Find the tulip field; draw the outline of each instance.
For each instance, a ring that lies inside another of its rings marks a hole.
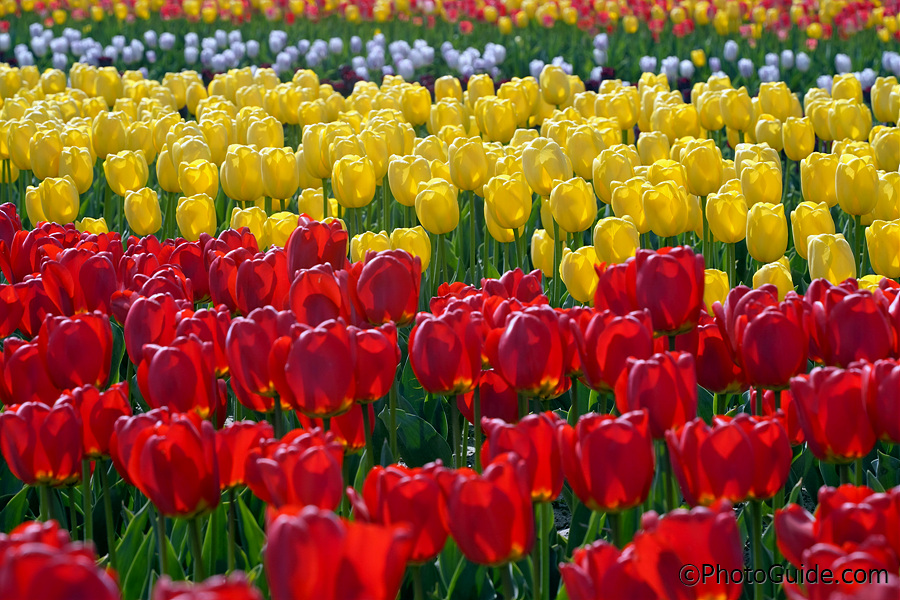
[[[896,0],[345,0],[0,0],[0,600],[900,600],[900,2]]]

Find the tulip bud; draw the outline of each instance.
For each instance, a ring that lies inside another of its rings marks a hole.
[[[263,236],[268,242],[270,246],[277,246],[281,248],[285,247],[290,236],[297,227],[298,223],[298,215],[288,212],[277,212],[267,218],[263,230]]]
[[[644,214],[651,231],[660,237],[671,237],[687,231],[690,225],[690,208],[686,191],[670,180],[666,180],[656,185],[649,183],[643,183],[641,190],[641,199]]]
[[[59,173],[60,156],[63,148],[63,144],[60,133],[57,129],[37,130],[29,142],[29,151],[31,158],[32,171],[37,178],[42,180],[48,177],[57,177]]]
[[[714,302],[720,302],[723,306],[730,291],[730,287],[727,273],[720,270],[712,269],[706,269],[704,272],[704,301],[707,313],[712,314]]]
[[[595,268],[598,264],[596,253],[592,247],[584,246],[575,251],[564,247],[560,265],[559,274],[570,296],[580,303],[585,304],[592,304],[594,295],[599,279]]]
[[[335,162],[332,173],[332,182],[336,199],[344,208],[360,208],[368,205],[374,197],[376,186],[376,178],[372,163],[368,158],[354,155],[347,155]]]
[[[839,140],[850,139],[860,141],[867,139],[872,123],[872,115],[866,105],[852,100],[835,100],[831,105],[828,111],[828,119],[832,139]]]
[[[842,234],[820,234],[808,237],[808,265],[811,279],[823,278],[835,285],[851,278],[855,279],[857,274],[855,258],[849,244]]]
[[[721,153],[718,147],[708,144],[698,144],[689,150],[682,158],[682,163],[687,175],[687,187],[690,193],[699,196],[707,196],[720,188],[723,180],[723,163]]]
[[[104,162],[104,171],[107,182],[113,192],[120,196],[124,197],[128,192],[138,190],[146,185],[149,175],[148,166],[142,151],[123,150],[116,154],[109,154]]]
[[[592,181],[594,190],[601,201],[608,204],[612,201],[612,185],[617,182],[624,182],[634,177],[633,164],[630,156],[619,151],[615,148],[610,148],[602,151],[594,161],[592,168]]]
[[[42,215],[34,215],[45,219],[39,219],[63,225],[73,222],[78,214],[80,206],[80,200],[77,188],[71,177],[62,177],[58,178],[48,178],[42,181],[37,189]],[[29,213],[30,220],[34,221]]]
[[[811,154],[815,146],[815,133],[811,122],[808,117],[801,118],[789,117],[785,122],[782,129],[783,141],[783,145],[785,153],[790,160],[797,161],[804,159]]]
[[[878,175],[874,166],[857,157],[851,157],[847,160],[840,160],[836,168],[835,188],[838,203],[844,212],[851,215],[860,216],[871,212],[875,207],[877,200]]]
[[[85,217],[76,223],[76,227],[78,231],[98,235],[104,234],[109,232],[109,230],[105,220],[103,217],[97,218]]]
[[[791,115],[792,95],[790,90],[784,82],[780,81],[776,82],[765,82],[761,83],[758,95],[761,112],[767,114],[774,116],[778,121],[784,122]]]
[[[636,145],[640,158],[641,164],[649,166],[658,160],[670,159],[670,148],[668,139],[662,132],[654,131],[641,132]]]
[[[556,183],[570,179],[573,173],[572,165],[569,159],[557,143],[546,138],[537,138],[525,146],[522,155],[523,172],[526,180],[533,191],[543,198],[549,197]]]
[[[746,131],[750,125],[754,111],[752,101],[745,87],[735,89],[724,90],[719,98],[720,102],[720,108],[723,120],[727,127],[737,131]]]
[[[783,301],[787,293],[794,290],[794,286],[791,273],[785,258],[763,265],[753,276],[752,284],[754,288],[759,288],[765,285],[773,285],[777,288],[779,301]]]
[[[419,184],[426,182],[431,178],[430,167],[427,160],[418,156],[395,156],[389,161],[387,174],[392,195],[401,205],[409,207],[414,206]]]
[[[262,178],[262,161],[260,153],[252,147],[241,145],[232,145],[228,149],[224,160],[220,168],[219,178],[221,186],[226,196],[238,202],[253,202],[265,193]]]
[[[89,190],[93,182],[94,172],[94,163],[89,149],[76,146],[70,146],[62,149],[59,158],[59,167],[58,172],[61,177],[69,176],[75,183],[80,195]]]
[[[557,222],[562,230],[572,233],[583,231],[590,227],[597,215],[597,205],[596,200],[589,184],[580,177],[576,177],[565,181],[559,182],[552,190],[549,201],[549,207],[553,216],[553,220]]]
[[[536,268],[541,270],[544,277],[550,278],[555,276],[554,269],[554,243],[552,238],[547,234],[546,230],[540,229],[536,229],[532,235],[531,246],[531,259],[532,263]]]
[[[900,277],[900,220],[887,221],[875,220],[866,230],[866,242],[872,267],[876,274],[895,279]]]
[[[353,237],[350,243],[350,257],[352,262],[357,262],[364,261],[368,252],[379,252],[391,249],[391,242],[387,233],[383,231],[379,233],[366,231]]]
[[[754,137],[757,143],[761,144],[765,144],[779,152],[783,149],[783,141],[782,122],[771,115],[765,113],[760,115],[755,124],[754,129]]]
[[[639,177],[635,177],[623,182],[613,183],[611,205],[615,216],[620,218],[629,217],[640,235],[649,232],[650,228],[643,210],[642,195],[642,186],[647,181]]]
[[[748,217],[746,238],[748,250],[753,258],[762,263],[770,263],[782,257],[786,252],[788,234],[783,205],[760,202],[751,206]]]
[[[181,192],[187,196],[192,196],[198,194],[204,194],[214,198],[218,193],[219,185],[219,171],[213,163],[204,159],[198,159],[188,163],[180,163],[178,177],[178,181]]]
[[[276,199],[287,199],[292,197],[298,189],[299,183],[299,172],[296,157],[291,148],[284,148],[271,147],[263,148],[260,152],[262,170],[263,190],[264,196]]]
[[[632,257],[640,246],[639,234],[630,217],[627,216],[623,218],[609,217],[599,220],[593,231],[593,238],[594,250],[600,263],[615,264],[621,263]]]
[[[801,179],[801,189],[804,200],[815,203],[824,202],[830,207],[837,205],[836,184],[836,176],[838,157],[834,155],[814,152],[801,161],[800,167]]]
[[[490,179],[484,187],[485,204],[496,224],[500,227],[506,229],[516,229],[525,225],[530,217],[532,206],[532,193],[524,179],[524,175],[500,175]]]
[[[767,161],[747,164],[742,164],[740,172],[741,187],[746,198],[748,205],[752,207],[758,203],[766,203],[773,204],[781,202],[782,194],[782,176],[780,168]]]
[[[818,204],[811,202],[805,201],[800,203],[791,214],[791,223],[794,246],[797,252],[803,259],[807,260],[808,237],[820,234],[835,234],[835,225],[827,204],[823,202]]]
[[[259,248],[264,248],[268,246],[269,242],[265,234],[266,230],[265,225],[267,221],[267,216],[264,210],[259,207],[254,206],[249,208],[243,209],[237,207],[233,207],[230,219],[230,229],[239,230],[244,227],[247,227],[256,240]]]
[[[111,154],[115,154],[125,149],[128,145],[127,128],[130,119],[123,113],[118,111],[108,112],[104,110],[97,114],[92,123],[92,138],[95,155],[101,159],[105,159]]]
[[[144,236],[156,233],[162,227],[162,217],[157,193],[149,188],[142,188],[135,191],[128,192],[124,201],[124,213],[130,229],[139,236]]]
[[[425,273],[430,262],[432,253],[430,237],[422,226],[417,226],[413,228],[398,228],[393,230],[390,235],[390,249],[395,250],[403,250],[411,255],[420,259],[422,273]]]
[[[543,100],[549,104],[559,106],[567,101],[571,94],[569,77],[560,66],[549,64],[543,67],[540,74],[540,89]]]
[[[176,213],[176,220],[182,237],[189,241],[197,241],[203,232],[214,236],[216,227],[216,216],[214,202],[209,196],[202,194],[179,198]]]
[[[418,219],[427,231],[433,234],[439,235],[451,232],[459,225],[459,206],[457,198],[458,192],[457,188],[444,179],[434,178],[420,185],[416,198],[415,208]]]
[[[26,189],[24,202],[25,206],[25,211],[32,226],[36,226],[40,222],[45,222],[49,219],[44,214],[39,187],[31,186],[27,186]]]

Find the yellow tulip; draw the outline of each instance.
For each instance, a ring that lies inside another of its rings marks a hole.
[[[79,221],[76,221],[76,227],[78,231],[98,235],[104,234],[109,232],[109,230],[105,220],[103,217],[97,218],[85,217]]]
[[[392,195],[401,205],[409,207],[414,206],[419,184],[431,179],[430,167],[427,160],[419,156],[411,155],[409,156],[393,156],[388,165],[388,179]]]
[[[95,116],[91,126],[94,154],[101,159],[106,159],[108,155],[117,153],[126,148],[128,144],[127,127],[130,119],[123,113],[119,111],[102,111]]]
[[[660,237],[671,237],[688,231],[690,224],[690,208],[686,190],[669,179],[658,184],[644,183],[641,190],[641,198],[644,214],[651,231]]]
[[[723,181],[723,164],[721,152],[717,146],[705,144],[697,144],[682,157],[682,163],[687,175],[687,187],[690,193],[700,196],[707,196],[720,188]]]
[[[391,249],[391,239],[385,231],[377,232],[366,231],[353,237],[350,243],[350,257],[352,262],[359,262],[364,260],[368,252],[379,252]]]
[[[650,165],[659,160],[669,159],[670,148],[668,139],[663,133],[656,131],[650,131],[646,132],[642,132],[637,141],[637,149],[642,165]]]
[[[886,172],[884,173],[879,173],[879,178],[876,205],[872,211],[863,217],[863,224],[867,225],[876,220],[891,221],[900,219],[900,173],[896,172]]]
[[[419,221],[428,232],[439,235],[451,232],[458,226],[460,216],[457,197],[458,193],[457,188],[444,179],[434,178],[420,185],[415,204],[416,213]]]
[[[790,160],[799,161],[805,158],[811,154],[815,146],[815,133],[811,122],[808,117],[801,118],[789,117],[785,122],[782,129],[783,141],[783,145],[785,153]]]
[[[417,84],[406,87],[402,93],[401,101],[404,116],[413,126],[420,126],[426,122],[431,108],[431,96],[427,88]]]
[[[517,124],[515,106],[511,100],[493,97],[482,97],[476,104],[476,122],[479,122],[479,129],[484,133],[487,140],[508,143],[516,131]]]
[[[47,221],[64,225],[73,222],[79,213],[80,201],[77,188],[71,177],[45,178],[39,186],[38,191],[42,215],[35,215],[39,217],[43,216]]]
[[[253,206],[248,208],[242,209],[234,206],[230,218],[230,228],[238,230],[246,226],[256,239],[259,247],[264,248],[268,246],[268,241],[266,237],[265,224],[267,220],[267,216],[265,212],[261,207]]]
[[[810,278],[815,279],[823,278],[836,285],[850,278],[856,278],[857,274],[855,258],[849,244],[842,234],[821,234],[808,237],[808,262]]]
[[[867,106],[864,104],[848,100],[835,100],[829,108],[828,119],[832,138],[836,140],[851,139],[859,141],[867,139],[872,123],[872,116]]]
[[[585,246],[574,251],[564,247],[559,269],[560,276],[570,296],[580,303],[585,304],[592,304],[594,295],[599,281],[599,277],[595,268],[598,264],[597,256],[592,247]]]
[[[590,185],[583,178],[575,177],[566,181],[559,182],[552,190],[549,200],[549,207],[554,220],[562,230],[572,233],[586,230],[593,224],[598,210],[597,203]]]
[[[746,87],[742,87],[737,89],[729,89],[723,90],[719,99],[720,103],[720,109],[725,125],[733,130],[740,131],[746,131],[750,125],[753,115],[754,110],[751,98],[748,93]]]
[[[124,204],[124,212],[128,225],[132,232],[139,236],[145,236],[158,232],[162,225],[162,217],[157,192],[147,187],[126,193]]]
[[[325,207],[323,197],[323,190],[310,188],[302,191],[298,197],[298,213],[307,215],[317,221],[322,221],[328,217],[337,217],[339,207],[337,201],[333,198],[328,198],[328,215],[324,214]]]
[[[216,228],[216,216],[214,203],[211,197],[204,194],[199,194],[192,196],[179,198],[176,213],[176,221],[182,237],[189,241],[197,241],[203,232],[214,236]]]
[[[639,234],[644,234],[651,231],[644,212],[642,200],[643,184],[647,181],[639,177],[635,177],[623,182],[614,183],[613,187],[611,205],[615,216],[621,218],[629,217]]]
[[[751,163],[743,165],[740,174],[741,187],[748,203],[751,207],[758,203],[767,203],[772,204],[780,202],[782,197],[782,175],[780,169],[772,163],[766,162]]]
[[[761,263],[768,263],[773,262],[783,256],[787,248],[788,233],[783,204],[759,202],[750,207],[747,224],[746,238],[748,251],[753,258]]]
[[[360,208],[368,205],[374,197],[376,188],[376,178],[372,163],[368,158],[352,155],[347,155],[335,162],[332,173],[332,181],[335,197],[339,203],[346,208]]]
[[[24,118],[10,122],[7,136],[9,155],[14,165],[21,170],[32,170],[32,163],[30,149],[30,141],[36,135],[37,127],[33,121]]]
[[[299,172],[295,154],[291,148],[282,148],[271,147],[260,150],[263,186],[263,196],[281,200],[291,198],[299,188]]]
[[[440,160],[445,162],[448,158],[448,149],[445,143],[437,135],[430,135],[416,142],[414,153],[415,155],[423,158],[430,162],[434,160]]]
[[[255,149],[248,146],[235,144],[229,147],[224,160],[220,168],[219,178],[221,186],[226,196],[238,202],[252,202],[264,195],[264,185],[262,179],[262,159],[260,153]]]
[[[764,82],[760,84],[758,96],[761,112],[775,117],[779,122],[784,122],[791,113],[792,95],[790,90],[784,82],[780,81],[776,82]]]
[[[754,273],[752,282],[754,288],[759,288],[768,284],[773,285],[777,288],[779,301],[783,301],[788,292],[794,291],[794,286],[790,270],[785,261],[779,260],[763,265],[759,270]]]
[[[219,184],[219,172],[215,165],[209,161],[204,159],[200,159],[187,163],[180,163],[179,168],[178,182],[181,192],[189,197],[198,194],[204,194],[214,197],[218,194]]]
[[[754,127],[754,136],[757,143],[766,144],[772,148],[779,152],[783,149],[783,141],[782,122],[773,116],[765,113],[759,116]]]
[[[713,305],[717,302],[724,305],[725,301],[730,290],[730,287],[727,273],[720,270],[712,269],[706,269],[704,273],[704,302],[708,313],[712,314]]]
[[[814,152],[801,161],[800,168],[802,193],[804,200],[815,203],[824,202],[830,207],[837,205],[836,184],[836,174],[838,162],[838,156]]]
[[[488,179],[488,165],[487,156],[480,138],[458,138],[450,144],[448,158],[451,180],[460,190],[470,191],[479,189]]]
[[[900,277],[900,220],[885,221],[876,219],[866,230],[866,242],[873,271],[879,275],[895,279]]]
[[[835,182],[837,201],[843,211],[851,215],[860,216],[872,211],[877,203],[878,175],[874,166],[857,157],[850,157],[844,162],[843,158],[837,163]]]
[[[571,161],[575,175],[587,180],[593,179],[593,162],[606,147],[600,132],[590,125],[584,123],[569,130],[566,142],[567,154]]]
[[[547,138],[539,137],[528,143],[522,151],[522,159],[523,171],[526,180],[533,191],[542,197],[548,197],[557,182],[571,179],[573,172],[571,162],[560,146],[555,142]]]
[[[592,168],[592,181],[594,189],[599,199],[608,205],[612,199],[612,189],[614,184],[624,182],[630,179],[634,176],[632,157],[622,152],[617,151],[617,148],[610,148],[602,151],[594,161]]]
[[[733,190],[708,195],[706,205],[706,215],[710,231],[715,239],[721,242],[731,244],[736,243],[744,239],[746,235],[749,208],[743,193]]]
[[[62,177],[69,176],[75,183],[80,195],[87,192],[90,188],[93,181],[94,169],[93,171],[94,164],[89,149],[75,146],[64,147],[60,153],[59,160],[58,175]]]
[[[157,180],[160,186],[164,191],[172,193],[177,193],[181,191],[179,180],[179,174],[172,160],[168,149],[164,147],[159,153],[157,157],[156,168]]]
[[[41,180],[49,177],[57,177],[59,173],[59,165],[63,144],[60,133],[56,128],[36,131],[29,143],[29,150],[34,176]]]
[[[420,259],[422,273],[425,273],[430,263],[432,251],[430,238],[428,234],[422,226],[417,226],[413,228],[398,228],[393,230],[390,235],[390,247],[394,250],[403,250]]]
[[[891,94],[893,89],[898,85],[898,81],[896,77],[877,77],[871,89],[871,104],[875,119],[883,123],[896,122],[898,118],[897,111],[891,109]]]
[[[109,154],[103,164],[104,172],[107,182],[113,192],[120,196],[124,197],[128,192],[138,190],[146,185],[149,175],[149,169],[142,151],[135,151],[123,150],[116,154]]]
[[[264,236],[271,246],[285,247],[288,239],[298,225],[298,215],[288,212],[277,212],[268,217],[264,225]]]
[[[616,264],[624,262],[635,253],[640,246],[639,234],[630,217],[609,217],[599,220],[593,231],[593,247],[599,263]]]
[[[143,151],[148,164],[153,163],[156,159],[157,151],[155,147],[151,128],[147,123],[141,122],[130,123],[127,129],[127,140],[126,149],[134,151],[139,150]]]
[[[568,75],[563,70],[561,66],[548,64],[543,67],[539,77],[541,95],[544,101],[552,105],[560,105],[566,102],[571,95],[570,82]]]
[[[897,172],[900,167],[900,128],[896,127],[886,128],[878,131],[872,138],[871,146],[874,152],[876,164],[880,170]],[[900,95],[900,86],[898,86],[898,95]]]
[[[544,229],[536,229],[532,236],[530,248],[531,260],[534,267],[541,270],[544,277],[549,278],[554,277],[554,242]]]
[[[524,179],[524,175],[500,175],[490,179],[484,186],[484,193],[485,205],[498,225],[505,229],[517,229],[526,224],[530,216],[532,208],[532,193]]]
[[[791,214],[791,222],[794,245],[797,252],[802,258],[807,259],[808,240],[810,236],[821,234],[835,234],[835,225],[826,202],[817,203],[805,201],[798,204],[797,208]]]
[[[41,194],[39,188],[34,186],[27,186],[25,194],[25,211],[30,222],[33,227],[40,222],[45,222],[48,220],[43,210]]]

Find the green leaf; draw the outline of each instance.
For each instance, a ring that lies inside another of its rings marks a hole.
[[[113,339],[112,358],[110,374],[110,383],[118,383],[121,379],[120,369],[125,352],[125,345],[123,329],[118,323],[112,321],[111,326],[113,334]]]
[[[401,457],[409,467],[420,467],[439,458],[446,464],[450,464],[452,454],[450,448],[445,439],[438,434],[432,425],[419,417],[398,409],[396,413],[398,448]],[[387,425],[386,419],[390,416],[383,411],[378,417]]]
[[[0,513],[0,530],[4,533],[8,533],[24,521],[28,506],[28,493],[30,488],[24,486],[18,493],[13,496],[9,497]]]
[[[247,552],[248,564],[254,566],[261,564],[262,560],[262,549],[265,543],[265,535],[262,529],[257,522],[253,514],[248,508],[244,502],[243,498],[238,497],[238,504],[240,520],[244,536],[247,542]]]
[[[792,489],[788,499],[788,504],[795,504],[800,496],[802,489],[803,483],[803,479],[801,478]]]
[[[227,563],[227,531],[226,504],[221,501],[216,510],[211,513],[208,520],[202,548],[202,552],[206,573],[210,574],[218,572],[217,566],[218,562]]]
[[[124,600],[138,600],[145,596],[144,591],[148,585],[150,570],[150,565],[154,552],[154,536],[152,532],[145,535],[140,545],[131,562],[126,575],[123,580],[122,591]],[[121,562],[122,566],[130,563]]]
[[[144,533],[147,525],[150,505],[148,501],[134,516],[128,525],[124,535],[121,539],[116,547],[117,560],[120,567],[132,564],[145,536]]]

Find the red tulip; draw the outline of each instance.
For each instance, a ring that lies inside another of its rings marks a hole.
[[[659,600],[657,594],[639,575],[633,546],[629,546],[622,550],[603,540],[598,540],[592,544],[576,549],[570,563],[560,564],[560,573],[570,600],[619,600],[625,598],[632,600]]]
[[[299,323],[316,326],[326,321],[339,318],[350,321],[353,313],[349,293],[349,274],[343,270],[336,271],[327,263],[298,271],[290,287],[288,305]]]
[[[22,229],[21,221],[18,215],[15,204],[8,202],[0,205],[0,242],[4,243],[8,250],[11,246],[16,232]]]
[[[259,448],[251,449],[246,459],[245,474],[247,485],[255,495],[274,508],[289,506],[316,506],[326,510],[334,510],[342,499],[343,481],[342,477],[343,449],[330,433],[323,437],[319,431],[305,432],[298,430],[279,440],[270,440],[262,443]]]
[[[181,582],[174,582],[167,576],[163,576],[157,583],[153,591],[152,600],[262,600],[263,596],[259,590],[249,583],[243,573],[236,573],[228,576],[214,576],[201,583]]]
[[[483,296],[482,292],[471,285],[463,282],[454,282],[450,283],[441,283],[438,288],[438,293],[429,301],[429,311],[435,316],[441,316],[449,307],[457,301],[462,301],[474,310],[480,312],[483,301]]]
[[[210,296],[208,267],[205,263],[201,242],[189,242],[182,240],[173,250],[169,258],[169,263],[179,267],[191,283],[193,293],[192,302],[201,302]]]
[[[2,358],[0,358],[0,366],[3,370],[0,388],[0,398],[5,404],[16,405],[28,402],[40,402],[50,405],[54,403],[60,392],[50,379],[46,364],[41,358],[37,343],[28,343],[18,338],[10,337],[4,341]]]
[[[112,254],[108,252],[93,252],[85,248],[70,248],[62,251],[52,260],[45,261],[41,266],[41,276],[46,291],[59,310],[59,314],[72,315],[79,312],[96,311],[109,314],[111,296],[118,287],[118,280]]]
[[[575,325],[565,317],[558,315],[554,310],[546,306],[536,306],[512,313],[506,320],[505,327],[492,330],[485,343],[485,350],[492,366],[518,393],[528,396],[534,396],[544,399],[558,396],[567,390],[570,384],[565,372],[566,367],[563,328]]]
[[[164,516],[190,518],[216,508],[220,500],[219,470],[216,455],[216,437],[213,425],[207,421],[202,421],[193,413],[172,413],[163,408],[129,418],[120,419],[116,423],[110,450],[114,464],[122,477],[137,487],[156,507]]]
[[[392,387],[401,356],[397,340],[397,329],[393,323],[388,322],[380,327],[366,330],[349,327],[348,331],[353,338],[356,351],[356,360],[354,376],[355,382],[355,400],[362,403],[373,402],[387,395]]]
[[[855,368],[844,370],[833,367],[815,368],[810,374],[791,379],[791,390],[797,406],[799,421],[809,448],[817,458],[830,462],[845,463],[864,457],[873,449],[876,437],[865,410],[865,402],[862,389],[863,381],[863,371]]]
[[[216,257],[211,261],[209,268],[209,282],[211,299],[215,305],[224,304],[232,312],[238,311],[237,288],[237,276],[240,266],[245,262],[252,260],[255,254],[246,248],[238,248]]]
[[[356,362],[356,350],[354,339],[342,321],[329,321],[314,328],[306,327],[290,345],[284,368],[285,378],[282,386],[287,385],[299,411],[308,416],[321,418],[338,415],[349,409],[355,399],[355,385],[354,374]],[[277,388],[280,382],[274,381]]]
[[[881,360],[872,365],[866,365],[863,383],[863,394],[869,419],[877,437],[885,442],[900,443],[900,362],[893,360]]]
[[[637,574],[652,588],[659,598],[664,600],[713,598],[725,600],[735,600],[741,596],[742,585],[726,578],[708,577],[691,586],[681,577],[684,565],[693,565],[696,570],[706,565],[714,565],[729,572],[743,569],[743,548],[736,518],[729,503],[723,502],[710,507],[699,507],[691,510],[677,509],[661,517],[652,511],[644,513],[642,519],[642,530],[635,535],[633,542]]]
[[[23,310],[18,326],[27,337],[32,337],[38,333],[47,316],[57,314],[57,308],[45,290],[43,280],[39,278],[34,278],[13,285]]]
[[[607,512],[626,510],[642,503],[648,496],[653,479],[655,464],[653,444],[649,428],[649,421],[646,411],[634,411],[617,418],[608,415],[588,414],[581,417],[574,428],[568,425],[561,426],[558,433],[563,471],[575,495],[591,510]]]
[[[722,328],[711,319],[704,323],[701,317],[701,322],[696,328],[676,337],[676,350],[690,352],[695,358],[698,384],[711,392],[721,394],[738,393],[744,386],[744,375],[728,340],[723,337]]]
[[[70,403],[79,415],[82,427],[83,458],[95,460],[110,455],[110,442],[116,421],[121,417],[129,417],[133,414],[129,399],[129,388],[127,382],[113,384],[108,390],[102,392],[90,385],[75,389],[59,398],[59,403]]]
[[[524,461],[515,454],[507,454],[505,458],[498,457],[481,475],[469,474],[460,474],[450,488],[448,499],[448,508],[450,532],[463,554],[471,561],[479,565],[495,566],[517,561],[530,553],[534,542],[534,521],[528,472]]]
[[[800,427],[796,404],[793,400],[793,396],[790,389],[778,391],[765,390],[763,396],[761,415],[777,418],[782,422],[792,446],[803,444],[805,440],[802,428]],[[757,390],[751,388],[749,391],[752,414],[756,414],[760,412],[757,408]]]
[[[273,428],[268,422],[238,421],[216,432],[216,455],[218,462],[221,489],[226,489],[246,485],[245,469],[246,459],[251,450],[259,448],[264,441],[273,437]]]
[[[107,316],[96,312],[81,314],[71,317],[48,317],[42,326],[38,344],[42,360],[48,365],[48,373],[53,384],[60,389],[69,389],[89,384],[99,387],[104,387],[109,376],[112,358],[112,330]]]
[[[291,281],[299,270],[308,269],[317,265],[329,263],[335,270],[343,269],[347,263],[348,235],[339,222],[334,222],[327,224],[301,218],[300,222],[288,239],[285,249],[289,277]]]
[[[478,383],[482,417],[490,419],[499,419],[508,423],[514,423],[518,421],[518,395],[515,390],[510,387],[508,383],[493,370],[483,370]],[[469,393],[457,395],[457,407],[468,422],[474,425],[474,391]]]
[[[900,593],[900,586],[894,574],[897,570],[896,556],[888,555],[875,543],[859,549],[851,553],[827,544],[818,544],[803,553],[804,569],[818,573],[828,572],[832,578],[828,583],[820,578],[811,581],[806,579],[803,588],[787,580],[783,583],[786,596],[789,600],[887,600],[896,599]]]
[[[619,376],[625,368],[627,359],[631,357],[638,359],[648,359],[654,352],[653,330],[649,313],[645,311],[636,311],[620,317],[609,310],[600,313],[594,313],[590,319],[584,333],[584,348],[581,358],[585,381],[591,388],[606,391],[612,391]]]
[[[411,532],[403,526],[385,527],[367,523],[343,521],[330,512],[326,512],[313,507],[307,507],[295,515],[283,511],[270,521],[264,559],[265,568],[273,600],[295,600],[299,598],[314,598],[318,600],[393,600],[399,592],[413,543]]]
[[[225,341],[225,349],[231,375],[231,385],[239,402],[252,410],[270,413],[274,408],[276,389],[280,390],[282,407],[289,408],[294,404],[293,395],[284,381],[284,365],[286,354],[290,347],[291,332],[295,322],[293,315],[287,311],[278,312],[269,306],[252,311],[247,317],[239,317],[231,321]]]
[[[650,430],[654,439],[662,439],[667,429],[677,429],[696,417],[697,407],[697,385],[693,357],[689,354],[678,352],[657,353],[645,360],[629,358],[623,371],[616,384],[615,391],[616,406],[620,413],[643,409],[648,411]]]
[[[416,318],[417,323],[410,333],[409,344],[409,360],[416,378],[428,393],[439,395],[453,395],[466,393],[473,390],[481,373],[483,339],[481,313],[455,308],[437,316],[421,312]]]
[[[238,310],[244,315],[248,314],[254,309],[266,306],[272,306],[278,310],[286,308],[286,301],[291,282],[288,276],[286,256],[283,249],[275,248],[264,254],[259,254],[252,258],[244,261],[238,266],[235,278],[235,299]]]
[[[526,275],[519,267],[507,272],[498,279],[482,279],[481,284],[484,296],[496,296],[506,299],[516,299],[526,303],[530,303],[543,297],[544,303],[548,303],[543,295],[542,280],[542,273],[538,268]]]
[[[128,311],[123,328],[126,350],[132,363],[136,365],[140,363],[143,357],[143,347],[147,344],[154,344],[165,346],[172,342],[176,336],[176,316],[179,308],[174,298],[167,294],[157,294],[151,297],[140,297],[135,300]]]
[[[635,296],[637,304],[650,312],[654,330],[669,335],[689,330],[697,324],[703,304],[704,274],[704,258],[687,246],[669,248],[663,248],[655,252],[650,250],[638,250],[635,256],[636,279],[635,284]]]
[[[742,427],[747,435],[753,450],[753,478],[749,493],[750,497],[758,500],[771,498],[784,488],[788,478],[793,457],[789,438],[781,418],[769,418],[753,417],[746,414],[739,414],[733,419],[723,416],[714,417],[716,427],[728,423]]]
[[[137,379],[143,398],[151,408],[168,407],[177,412],[185,412],[194,411],[202,418],[206,419],[215,414],[219,403],[218,382],[215,375],[213,343],[203,342],[193,334],[188,337],[178,337],[165,347],[152,344],[145,345],[143,349],[143,360],[138,364]]]
[[[496,458],[512,452],[518,455],[525,464],[532,501],[538,502],[549,502],[558,497],[562,490],[563,476],[557,432],[563,422],[555,413],[548,411],[540,414],[528,415],[515,425],[511,425],[499,419],[482,418],[482,426],[486,433],[486,437],[481,455],[482,466],[486,467]]]
[[[353,505],[355,518],[359,521],[389,526],[394,525],[406,525],[411,532],[414,544],[409,561],[418,564],[432,561],[442,550],[448,537],[447,512],[446,501],[440,487],[435,480],[433,464],[424,468],[412,469],[398,465],[392,465],[386,468],[377,466],[367,474],[361,498],[351,486],[346,489]]]
[[[609,310],[618,315],[624,315],[641,309],[636,298],[636,264],[634,258],[629,258],[625,263],[595,267],[599,277],[598,285],[594,295],[594,307],[599,312]]]
[[[390,250],[379,252],[369,252],[364,262],[355,264],[351,273],[351,294],[363,320],[376,325],[392,321],[399,327],[404,327],[414,320],[418,306],[421,280],[421,260],[402,250]]]
[[[0,451],[13,474],[24,483],[29,485],[46,484],[56,486],[69,485],[81,480],[82,440],[81,423],[78,414],[70,404],[60,403],[50,407],[42,403],[28,402],[0,413]]]
[[[18,329],[24,312],[24,308],[13,285],[0,284],[0,338],[4,338],[8,336]]]
[[[362,411],[366,409],[369,413],[369,434],[375,433],[376,417],[373,403],[360,404],[355,402],[348,411],[340,415],[331,418],[329,431],[334,435],[335,440],[342,445],[346,455],[365,448],[365,431]],[[310,418],[300,413],[296,413],[302,427],[307,430],[324,427],[323,419]]]
[[[91,545],[70,541],[69,534],[54,521],[44,522],[27,522],[18,526],[8,535],[0,533],[0,596],[6,600],[64,600],[79,599],[102,600],[118,600],[120,596],[119,589],[111,574],[97,565],[97,557]]]

